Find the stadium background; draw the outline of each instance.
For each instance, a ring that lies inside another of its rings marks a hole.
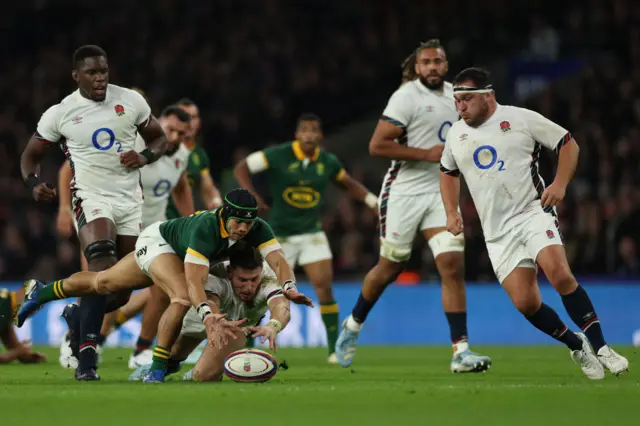
[[[420,41],[437,36],[445,45],[450,63],[450,77],[466,66],[483,65],[493,73],[499,103],[529,106],[571,130],[581,148],[580,165],[559,212],[569,259],[574,271],[590,289],[611,342],[631,343],[640,328],[640,267],[638,252],[640,122],[640,4],[629,0],[539,1],[517,4],[505,0],[432,2],[379,0],[362,3],[319,0],[211,1],[188,7],[178,0],[142,1],[113,1],[107,6],[76,1],[29,0],[2,6],[14,19],[2,21],[4,64],[0,71],[0,286],[10,286],[30,275],[47,281],[79,270],[77,244],[55,236],[56,205],[35,205],[19,178],[19,156],[41,113],[74,89],[70,76],[71,54],[80,44],[95,43],[107,50],[113,84],[141,87],[148,94],[154,111],[186,95],[200,106],[203,125],[201,141],[210,155],[214,179],[223,192],[235,186],[231,170],[236,161],[248,152],[291,139],[298,114],[313,110],[325,120],[326,148],[339,156],[349,171],[377,193],[388,162],[370,158],[366,146],[388,97],[400,84],[400,63]],[[395,284],[372,313],[361,343],[447,343],[446,325],[439,303],[437,276],[427,245],[418,240],[402,285]],[[486,343],[549,343],[518,315],[498,286],[490,266],[477,216],[468,196],[462,199],[467,244],[466,259],[471,339]],[[337,298],[345,314],[355,301],[361,278],[377,259],[377,236],[374,217],[361,206],[336,190],[328,195],[324,222],[335,256]],[[57,344],[63,329],[57,318],[61,305],[53,304],[20,331],[35,342]],[[300,312],[297,325],[284,338],[294,345],[322,344],[321,322],[315,312]],[[53,149],[42,167],[43,178],[53,183],[63,154]],[[135,322],[109,342],[127,344],[137,332]],[[390,316],[416,327],[404,332],[390,329],[384,319]],[[542,157],[542,175],[548,183],[553,176],[553,155]],[[547,286],[545,299],[556,307],[560,301]],[[266,182],[258,180],[261,191]]]

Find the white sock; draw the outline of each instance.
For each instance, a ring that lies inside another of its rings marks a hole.
[[[453,346],[454,356],[457,356],[458,354],[463,352],[469,350],[469,345],[467,341],[463,341],[452,345]]]
[[[356,332],[360,332],[361,328],[362,328],[362,324],[356,322],[352,316],[353,315],[349,315],[346,322],[346,328],[352,331]]]

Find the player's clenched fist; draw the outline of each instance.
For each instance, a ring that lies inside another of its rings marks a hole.
[[[558,184],[552,183],[549,187],[545,189],[541,197],[541,202],[543,206],[548,207],[553,207],[555,206],[564,199],[566,192],[566,188]]]
[[[463,232],[463,220],[460,214],[456,212],[457,213],[449,214],[447,216],[447,221],[446,226],[448,231],[455,236]]]
[[[33,198],[38,202],[47,202],[51,201],[55,199],[57,195],[56,190],[50,184],[46,183],[40,183],[34,187],[32,191]]]
[[[145,166],[148,162],[146,158],[134,150],[130,150],[130,151],[120,154],[120,160],[121,164],[128,168],[135,169]]]

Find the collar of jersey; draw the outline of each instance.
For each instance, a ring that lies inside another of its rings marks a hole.
[[[227,238],[229,237],[229,233],[226,230],[224,225],[223,220],[221,216],[219,216],[219,224],[220,234],[222,238]]]
[[[294,141],[292,145],[293,152],[295,156],[298,160],[302,161],[306,158],[308,158],[303,151],[300,145],[300,141]],[[316,147],[316,148],[313,155],[310,159],[312,161],[316,161],[320,155],[320,151],[319,147]]]

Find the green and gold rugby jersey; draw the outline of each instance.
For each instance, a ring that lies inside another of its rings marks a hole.
[[[263,150],[269,181],[269,188],[272,198],[272,204],[269,216],[269,223],[277,236],[284,237],[320,231],[322,229],[321,214],[324,193],[327,186],[331,181],[340,181],[345,175],[345,171],[340,162],[335,155],[317,147],[312,158],[306,157],[297,141],[282,144]]]
[[[196,143],[190,155],[189,154],[188,164],[185,172],[191,188],[194,201],[194,206],[198,209],[206,207],[201,200],[200,193],[201,178],[204,173],[210,173],[210,160],[205,150],[201,145]],[[172,199],[170,196],[166,211],[167,220],[181,217]]]
[[[0,291],[0,334],[4,334],[8,328],[12,327],[13,317],[13,311],[16,305],[16,292],[10,292],[6,289],[2,288]]]
[[[190,216],[168,220],[160,225],[160,234],[182,260],[188,254],[203,260],[207,260],[211,263],[226,259],[228,255],[228,249],[234,240],[230,240],[220,215],[222,207],[212,210],[205,210]],[[264,220],[256,218],[247,236],[242,240],[259,249],[263,257],[280,247],[275,237],[272,229]]]

